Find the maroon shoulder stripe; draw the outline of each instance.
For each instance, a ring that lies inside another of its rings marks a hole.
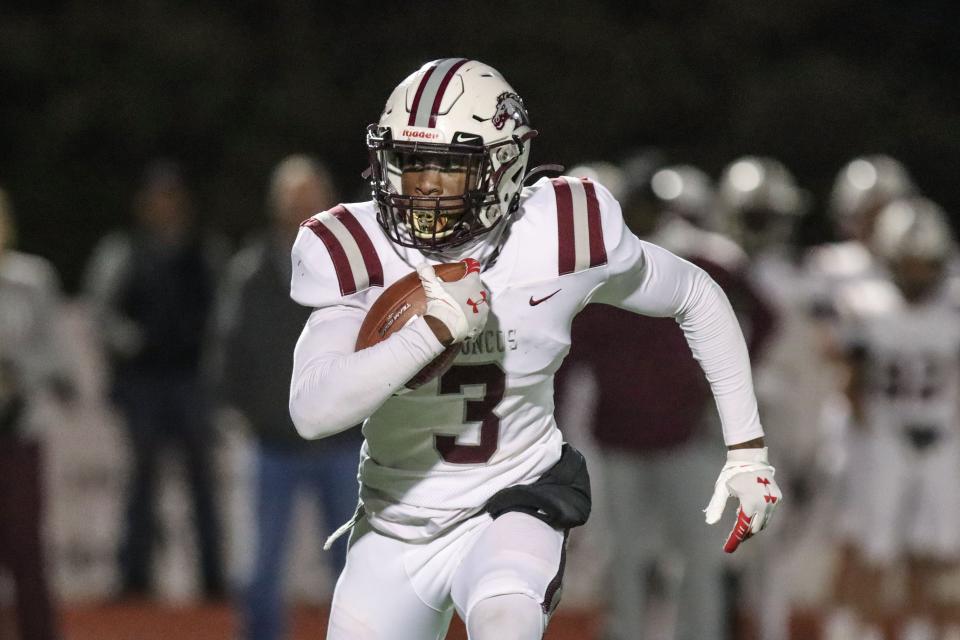
[[[340,205],[331,211],[332,215],[338,219],[347,229],[356,242],[361,254],[366,269],[369,282],[369,286],[383,286],[384,282],[383,269],[375,248],[369,236],[357,219],[346,207]]]
[[[441,82],[433,102],[430,114],[429,127],[436,127],[436,118],[439,112],[444,94],[450,82],[457,70],[465,64],[468,60],[462,59],[450,67]]]
[[[301,225],[310,229],[325,245],[333,263],[340,287],[341,295],[348,295],[357,292],[356,285],[345,249],[333,233],[319,220],[315,218],[310,218]]]
[[[606,264],[607,260],[603,238],[599,204],[594,183],[585,178],[582,180],[586,196],[589,238],[590,259],[589,266],[593,267]]]
[[[408,121],[408,126],[413,126],[415,125],[420,102],[426,87],[428,85],[430,78],[438,66],[434,63],[426,72],[420,82],[410,109],[410,115]]]
[[[558,266],[560,275],[571,273],[575,270],[575,250],[574,227],[572,194],[569,183],[563,178],[556,178],[551,180],[555,193],[557,208],[558,234]]]

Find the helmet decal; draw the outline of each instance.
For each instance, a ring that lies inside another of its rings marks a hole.
[[[420,127],[436,127],[436,120],[444,94],[449,84],[459,68],[469,61],[462,58],[441,59],[426,71],[417,88],[410,110],[408,125]]]
[[[529,126],[530,122],[521,98],[516,93],[510,92],[503,92],[497,98],[496,110],[492,120],[492,124],[496,129],[501,130],[509,119],[515,119],[517,126],[524,125]]]

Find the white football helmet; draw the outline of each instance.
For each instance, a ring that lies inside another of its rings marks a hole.
[[[653,175],[650,182],[650,189],[665,211],[673,213],[682,217],[700,228],[713,228],[716,224],[716,194],[712,181],[708,175],[698,168],[690,165],[674,165],[662,168]]]
[[[864,234],[869,234],[873,215],[894,199],[908,197],[916,192],[914,184],[908,172],[902,163],[887,155],[872,155],[859,157],[850,161],[838,173],[833,185],[830,197],[830,211],[838,228],[845,236],[860,237]],[[863,220],[869,216],[871,220]]]
[[[724,218],[724,225],[749,252],[769,245],[787,242],[797,219],[807,211],[807,193],[798,187],[792,174],[780,161],[767,157],[744,156],[734,161],[724,169],[719,184],[719,196]]]
[[[527,169],[531,139],[538,134],[531,126],[523,101],[498,71],[478,61],[459,58],[448,58],[429,62],[399,84],[389,98],[379,122],[368,127],[367,144],[370,156],[372,195],[379,207],[378,220],[391,239],[398,244],[433,251],[455,247],[488,232],[516,210]],[[420,158],[443,169],[468,172],[465,193],[439,196],[402,194],[401,179],[404,164],[412,158]]]
[[[945,282],[949,263],[954,250],[952,231],[943,210],[930,200],[919,196],[895,200],[884,207],[876,217],[871,238],[871,251],[886,263],[894,282],[907,301],[919,301],[935,291]]]
[[[938,262],[945,262],[953,250],[952,231],[943,210],[935,203],[924,197],[912,197],[895,200],[886,205],[877,216],[872,234],[872,249],[876,255],[889,262],[894,262],[905,257],[918,258]]]

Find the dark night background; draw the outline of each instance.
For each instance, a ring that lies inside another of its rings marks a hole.
[[[499,68],[524,98],[541,136],[534,146],[534,163],[618,159],[639,146],[660,146],[671,160],[697,163],[715,176],[726,163],[743,152],[769,154],[784,160],[814,197],[813,218],[803,229],[806,243],[827,237],[822,207],[834,175],[843,163],[859,153],[886,152],[906,162],[922,190],[946,207],[955,222],[960,205],[960,65],[959,22],[952,2],[718,1],[443,3],[350,4],[286,0],[273,3],[154,0],[120,1],[31,2],[30,9],[0,8],[0,183],[10,191],[20,229],[20,248],[47,256],[58,266],[69,291],[75,291],[92,244],[108,229],[126,221],[132,194],[145,164],[157,155],[178,158],[187,168],[206,223],[237,240],[263,221],[263,200],[269,169],[287,153],[306,150],[328,160],[347,199],[358,197],[365,160],[364,127],[376,119],[391,88],[425,61],[446,56],[476,57]]]

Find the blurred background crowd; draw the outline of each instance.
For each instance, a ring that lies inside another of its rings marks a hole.
[[[380,7],[298,1],[216,3],[140,0],[119,5],[79,0],[0,7],[0,629],[0,638],[322,638],[322,617],[345,549],[320,552],[322,541],[355,507],[358,429],[315,443],[298,439],[286,411],[292,349],[308,311],[288,300],[289,249],[299,223],[320,209],[369,197],[363,133],[396,83],[427,60],[448,55],[476,57],[499,69],[523,97],[540,136],[533,145],[533,165],[556,161],[612,190],[634,232],[700,265],[723,286],[737,313],[752,354],[763,423],[785,498],[770,531],[727,558],[720,549],[726,532],[705,526],[702,513],[724,455],[717,418],[701,373],[672,320],[639,318],[591,304],[575,321],[573,349],[557,381],[558,421],[592,465],[596,514],[572,539],[564,602],[547,638],[958,640],[960,631],[960,276],[952,233],[960,200],[960,111],[956,110],[960,52],[951,4],[941,1],[856,3],[794,2],[401,3]]]

